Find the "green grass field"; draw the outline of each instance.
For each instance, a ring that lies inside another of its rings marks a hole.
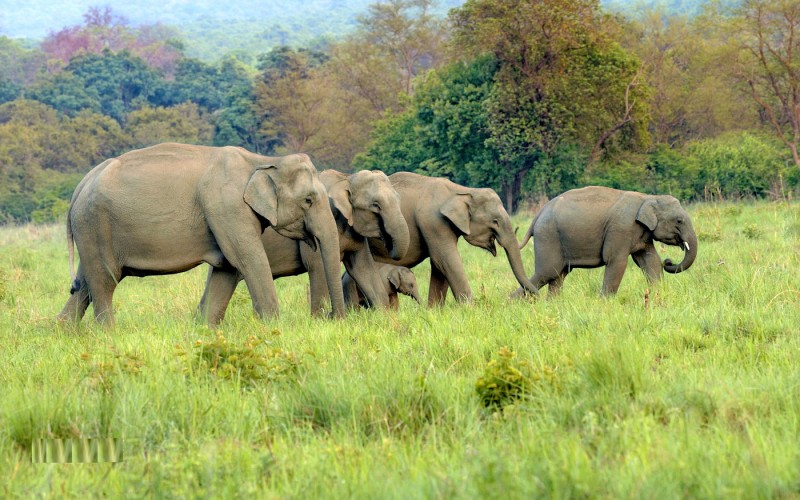
[[[599,298],[603,270],[577,270],[568,277],[559,298],[512,302],[506,297],[517,287],[506,260],[461,243],[461,249],[475,295],[474,304],[427,309],[402,296],[400,312],[362,311],[340,321],[309,318],[306,276],[277,280],[281,318],[264,324],[255,318],[245,287],[238,290],[219,333],[198,325],[192,314],[204,287],[205,267],[176,276],[125,279],[115,294],[118,328],[108,333],[94,323],[90,310],[79,329],[56,326],[54,318],[66,300],[70,283],[63,226],[0,228],[0,495],[4,497],[101,495],[111,497],[359,497],[363,498],[498,497],[726,497],[800,498],[800,206],[762,202],[755,204],[706,204],[689,207],[701,241],[697,263],[682,275],[666,275],[661,285],[649,290],[642,273],[631,264],[617,297]],[[31,443],[36,438],[123,438],[124,461],[116,464],[31,464]],[[425,297],[429,270],[426,263],[415,270]],[[659,246],[662,257],[681,258],[681,249]],[[523,252],[529,273],[534,269],[530,246]],[[531,218],[518,215],[513,222],[525,229]]]

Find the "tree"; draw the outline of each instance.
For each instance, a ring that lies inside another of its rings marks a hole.
[[[130,137],[132,147],[139,148],[166,142],[176,142],[194,144],[210,144],[212,137],[213,127],[202,117],[197,104],[187,102],[182,104],[166,108],[146,106],[131,112],[128,116],[126,130]]]
[[[125,114],[147,103],[156,93],[163,80],[161,75],[155,70],[151,68],[141,59],[126,51],[116,53],[106,50],[101,55],[91,54],[83,54],[72,59],[64,70],[75,77],[87,94],[96,95],[99,103],[99,110],[104,114],[124,123]]]
[[[641,58],[644,79],[651,91],[649,95],[650,123],[648,128],[654,144],[666,144],[674,148],[683,146],[693,140],[713,137],[727,131],[759,127],[751,100],[741,99],[741,90],[731,76],[729,69],[733,64],[727,35],[720,29],[720,20],[726,17],[717,12],[711,11],[693,18],[676,14],[667,16],[661,8],[644,11],[629,23],[622,41],[623,46]]]
[[[301,152],[314,153],[313,139],[325,127],[325,117],[323,110],[326,89],[324,85],[320,85],[320,80],[312,77],[324,60],[324,55],[318,52],[281,47],[273,50],[260,59],[261,72],[255,86],[256,107],[262,117],[259,132],[268,149],[280,154],[291,152]]]
[[[488,113],[485,104],[491,92],[497,64],[492,56],[479,58],[469,64],[459,62],[430,72],[420,79],[415,93],[404,111],[390,116],[379,122],[365,151],[356,157],[355,166],[360,169],[379,169],[389,173],[401,171],[415,171],[422,174],[447,177],[458,183],[471,186],[499,187],[497,176],[498,152],[489,145]]]
[[[374,3],[368,6],[368,14],[358,18],[359,26],[358,37],[393,60],[397,71],[400,87],[406,95],[412,94],[412,79],[421,72],[436,66],[441,61],[444,36],[444,29],[438,20],[430,14],[433,0],[390,0],[380,3]],[[391,74],[383,76],[391,78]]]
[[[795,166],[800,167],[800,65],[800,0],[744,0],[732,27],[740,34],[741,60],[736,72],[738,78],[746,84],[752,98],[760,108],[766,121],[777,136],[791,152]]]
[[[137,28],[130,27],[127,19],[114,13],[110,6],[100,7],[95,6],[89,8],[84,15],[84,24],[66,27],[59,31],[49,35],[41,44],[42,50],[51,58],[57,59],[67,64],[75,57],[81,54],[101,54],[108,49],[113,52],[128,51],[146,61],[148,65],[171,75],[177,60],[181,57],[183,48],[177,38],[178,34],[177,30],[161,25],[147,25]]]
[[[618,25],[611,17],[602,13],[596,0],[514,0],[503,2],[484,0],[468,0],[461,8],[452,10],[450,18],[453,25],[453,45],[464,58],[486,53],[493,54],[499,64],[492,93],[487,103],[489,114],[490,144],[499,152],[502,186],[509,212],[519,197],[525,176],[546,158],[551,158],[568,143],[581,145],[590,161],[608,149],[611,138],[622,137],[626,142],[646,141],[642,119],[646,114],[646,87],[641,80],[638,60],[620,48],[617,42]]]

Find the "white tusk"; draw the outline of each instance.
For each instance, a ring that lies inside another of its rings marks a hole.
[[[690,247],[688,243],[686,242],[684,242],[684,244],[686,251],[690,251]]]

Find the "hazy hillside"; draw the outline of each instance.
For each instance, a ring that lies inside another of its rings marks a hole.
[[[189,55],[212,61],[229,52],[239,52],[243,59],[265,52],[276,45],[309,46],[322,39],[339,37],[355,28],[357,16],[366,13],[367,7],[376,0],[234,0],[223,2],[216,0],[140,0],[133,2],[118,0],[64,0],[55,3],[49,0],[32,0],[23,3],[16,0],[0,0],[0,36],[38,40],[65,27],[83,24],[83,14],[92,6],[109,5],[114,13],[125,18],[132,25],[159,23],[176,27],[180,30]],[[463,0],[439,0],[435,11],[443,17],[450,8],[463,4]]]
[[[216,0],[139,0],[132,2],[125,0],[63,0],[54,2],[50,0],[30,0],[26,2],[15,0],[0,0],[0,33],[13,38],[42,38],[50,31],[82,23],[82,15],[90,6],[107,5],[134,24],[161,23],[185,28],[194,23],[208,23],[211,19],[217,23],[227,20],[261,22],[265,28],[278,24],[289,30],[305,30],[318,25],[326,26],[332,30],[341,30],[352,24],[355,16],[364,12],[374,0],[231,0],[224,2]],[[449,8],[462,4],[463,0],[439,0],[438,10],[443,13]]]
[[[81,24],[83,15],[90,6],[107,5],[134,24],[161,23],[176,26],[192,33],[212,23],[218,30],[225,27],[224,21],[237,21],[232,28],[238,32],[238,23],[244,21],[262,26],[265,33],[278,24],[291,36],[309,31],[318,35],[336,35],[352,26],[356,16],[364,12],[367,6],[376,0],[231,0],[224,2],[212,0],[139,0],[132,2],[125,0],[30,0],[23,2],[16,0],[0,0],[0,34],[15,38],[39,39],[66,26]],[[643,5],[651,6],[655,4],[663,5],[668,11],[693,13],[706,0],[601,0],[602,4],[618,9],[628,9]],[[443,14],[449,9],[462,4],[464,0],[438,0],[438,11]]]

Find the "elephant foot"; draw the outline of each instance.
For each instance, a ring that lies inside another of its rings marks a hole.
[[[538,294],[535,294],[521,287],[520,287],[508,296],[511,300],[515,300],[534,299],[538,298]]]

